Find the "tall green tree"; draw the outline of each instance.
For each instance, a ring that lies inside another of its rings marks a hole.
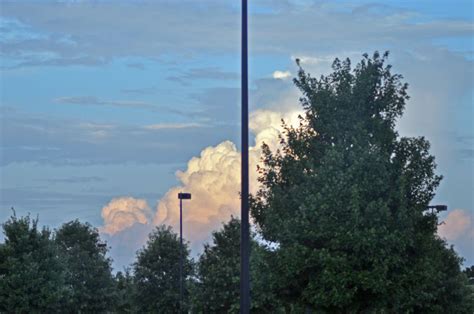
[[[137,261],[133,264],[133,269],[135,281],[135,289],[134,302],[139,313],[179,313],[180,309],[180,273],[179,269],[180,253],[180,243],[178,235],[174,233],[171,227],[163,226],[158,226],[149,236],[146,246],[137,253]],[[188,280],[190,275],[192,275],[193,265],[192,261],[189,257],[189,249],[187,243],[183,243],[183,278]],[[186,283],[184,286],[184,300],[182,309],[185,313],[188,307],[188,291]]]
[[[58,251],[51,238],[51,232],[46,228],[39,230],[38,225],[38,219],[32,219],[28,216],[17,218],[15,214],[2,225],[5,238],[4,243],[0,243],[0,312],[5,313],[55,313],[61,311],[68,294],[68,290],[65,284],[65,266],[58,257]]]
[[[68,312],[77,312],[100,313],[109,311],[112,307],[114,299],[114,283],[111,271],[111,260],[106,256],[107,252],[107,245],[101,241],[98,231],[88,223],[82,223],[76,220],[63,224],[56,232],[55,237],[55,241],[67,266],[66,284],[71,288],[71,294],[66,305],[62,310]]]
[[[469,266],[471,267],[466,267],[463,271],[464,274],[469,278],[474,278],[474,265]]]
[[[197,274],[193,306],[193,310],[199,313],[238,313],[240,309],[240,233],[241,224],[240,220],[232,217],[230,221],[223,225],[221,230],[213,232],[212,237],[212,244],[205,244],[204,251],[200,257],[197,266]],[[274,312],[278,304],[268,289],[265,275],[269,273],[263,264],[265,251],[264,247],[259,245],[252,237],[251,271],[252,275],[252,312]]]
[[[135,293],[134,277],[133,276],[128,268],[123,271],[118,271],[114,278],[115,280],[115,292],[114,313],[135,313],[135,307],[133,301],[133,297]]]
[[[264,238],[275,243],[277,248],[269,261],[273,270],[272,283],[281,299],[295,309],[311,309],[323,312],[355,312],[366,311],[443,313],[455,308],[460,312],[468,312],[463,282],[460,276],[460,259],[437,235],[437,214],[425,211],[441,179],[435,172],[434,157],[429,154],[429,143],[423,138],[401,138],[395,130],[396,121],[402,114],[408,97],[407,86],[400,74],[392,74],[390,65],[386,64],[388,52],[381,56],[377,52],[370,58],[367,54],[353,69],[349,59],[342,61],[335,59],[332,74],[318,78],[312,77],[301,68],[294,82],[303,94],[300,100],[304,110],[299,127],[285,126],[285,132],[281,139],[282,149],[273,153],[264,144],[263,167],[260,171],[261,188],[251,201],[251,212]]]
[[[198,312],[205,313],[239,313],[240,283],[240,220],[233,218],[226,224],[224,224],[222,229],[212,233],[212,245],[206,244],[197,264],[197,277],[195,301],[195,308]]]

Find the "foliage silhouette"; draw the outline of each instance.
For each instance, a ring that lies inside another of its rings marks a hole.
[[[196,277],[193,299],[193,310],[199,313],[238,313],[240,309],[240,233],[241,223],[239,219],[233,217],[218,230],[213,232],[211,244],[206,244],[197,264]],[[252,298],[251,311],[259,313],[273,313],[279,308],[277,299],[273,295],[266,282],[266,274],[270,273],[265,264],[263,258],[267,250],[251,236],[251,258],[250,262],[252,282],[251,289]]]
[[[134,302],[136,306],[136,310],[141,313],[159,312],[164,313],[178,313],[180,308],[179,271],[180,245],[179,237],[173,231],[171,227],[162,225],[157,227],[150,235],[145,247],[137,253],[137,259],[133,266],[135,289]],[[186,280],[192,274],[193,266],[192,260],[189,257],[189,249],[187,243],[183,243],[184,247],[184,256],[183,275]],[[188,292],[186,288],[184,292],[185,299],[183,306],[183,312],[188,308]]]
[[[51,232],[48,228],[38,229],[38,219],[31,219],[29,215],[19,218],[14,214],[2,225],[5,238],[4,243],[0,243],[0,312],[11,313],[25,313],[34,312],[55,313],[61,310],[70,291],[65,284],[66,269],[62,260],[58,258],[59,252],[51,238]]]
[[[104,312],[111,308],[114,302],[114,282],[111,273],[111,260],[106,257],[107,249],[106,244],[101,242],[98,231],[88,223],[82,223],[76,220],[63,224],[56,232],[55,237],[55,241],[66,263],[67,270],[66,277],[66,284],[72,290],[66,306],[63,307],[63,311],[72,312],[82,312],[99,313]]]
[[[272,151],[264,144],[263,167],[259,169],[261,188],[251,199],[251,212],[264,239],[275,243],[277,247],[267,260],[273,272],[272,283],[280,298],[294,309],[311,309],[321,312],[428,312],[432,313],[453,312],[468,312],[464,281],[460,275],[460,258],[437,235],[437,215],[425,210],[442,178],[435,173],[434,157],[429,154],[429,142],[423,138],[400,138],[395,129],[396,121],[402,114],[409,96],[402,76],[391,72],[392,68],[387,63],[388,53],[381,55],[376,51],[371,58],[366,54],[353,69],[349,59],[342,61],[335,59],[331,75],[313,78],[300,67],[295,83],[303,94],[300,100],[304,110],[299,127],[284,125],[286,131],[281,138],[282,150]]]

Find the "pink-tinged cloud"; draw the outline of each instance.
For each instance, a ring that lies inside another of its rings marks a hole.
[[[101,231],[117,238],[124,234],[134,237],[136,236],[126,231],[131,228],[137,228],[137,224],[147,226],[150,222],[154,225],[166,224],[172,226],[176,232],[179,228],[179,202],[176,195],[180,192],[188,192],[192,194],[192,199],[184,202],[183,218],[184,228],[183,232],[186,239],[190,242],[194,252],[200,251],[203,243],[209,239],[212,231],[218,229],[222,222],[228,221],[231,215],[240,216],[240,164],[241,156],[235,145],[229,141],[225,141],[217,145],[203,149],[199,156],[192,158],[188,163],[185,171],[177,171],[176,175],[181,185],[169,189],[158,203],[153,218],[150,209],[145,200],[135,199],[131,197],[122,197],[114,199],[101,210],[104,223]],[[264,142],[274,151],[280,144],[279,136],[283,130],[281,119],[290,125],[299,125],[298,115],[302,112],[296,111],[284,114],[265,110],[259,110],[251,114],[249,127],[255,136],[255,146],[249,147],[250,177],[250,190],[253,194],[258,190],[257,171],[257,166],[260,162],[261,154],[261,146]],[[146,240],[141,234],[139,239],[132,239],[144,244]]]
[[[179,229],[179,201],[177,197],[179,192],[187,192],[192,194],[192,199],[183,202],[183,233],[186,240],[190,242],[193,253],[197,253],[201,251],[203,243],[209,240],[213,230],[219,229],[222,223],[228,221],[231,215],[240,216],[240,153],[234,143],[225,141],[220,144],[203,149],[200,154],[189,161],[184,171],[177,171],[176,175],[180,182],[179,186],[170,188],[158,202],[154,214],[145,200],[131,197],[122,197],[116,198],[102,208],[102,217],[105,223],[100,229],[112,245],[120,249],[114,249],[114,256],[118,256],[118,263],[129,263],[133,252],[132,243],[136,250],[146,243],[147,236],[146,232],[151,230],[154,225],[166,224],[172,226],[177,233]],[[302,112],[295,111],[284,114],[266,110],[261,110],[251,113],[249,127],[255,137],[255,145],[249,148],[250,190],[253,194],[258,190],[257,171],[257,166],[261,161],[261,147],[264,142],[274,151],[279,147],[280,143],[279,135],[283,132],[282,119],[289,125],[299,125],[298,115]]]
[[[145,200],[141,199],[136,199],[132,197],[118,197],[120,198],[115,198],[102,208],[102,216],[104,223],[103,227],[100,228],[102,232],[112,235],[122,231],[131,227],[135,224],[147,224],[151,221],[152,213],[150,208]]]
[[[464,238],[473,240],[474,236],[474,229],[472,213],[470,211],[461,209],[455,209],[450,212],[443,222],[438,228],[438,234],[443,238],[449,241],[455,241]]]
[[[178,171],[177,176],[182,185],[171,188],[159,202],[153,224],[166,224],[178,229],[179,217],[179,202],[176,195],[181,191],[192,193],[192,200],[185,201],[183,219],[185,227],[184,232],[185,236],[191,243],[193,248],[199,250],[203,242],[209,239],[211,232],[219,228],[222,223],[228,221],[231,215],[240,216],[240,168],[241,156],[235,145],[229,141],[225,141],[216,146],[204,148],[199,157],[195,157],[190,160],[185,171]],[[254,193],[258,190],[257,171],[257,166],[260,162],[261,154],[261,144],[266,143],[273,151],[277,148],[280,141],[278,137],[283,130],[281,119],[285,120],[287,124],[294,125],[299,124],[298,116],[299,112],[293,112],[285,114],[269,111],[260,110],[251,114],[249,127],[255,136],[255,146],[249,147],[250,191]]]

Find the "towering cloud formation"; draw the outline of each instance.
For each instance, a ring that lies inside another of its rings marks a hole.
[[[182,191],[192,193],[192,201],[185,201],[183,214],[186,238],[194,244],[201,241],[207,237],[210,231],[232,214],[237,214],[236,209],[239,205],[239,198],[240,154],[233,143],[226,141],[214,147],[209,147],[203,150],[199,157],[192,158],[188,163],[187,170],[183,172],[178,171],[177,176],[181,182],[181,186],[171,188],[159,202],[154,220],[155,225],[163,224],[172,225],[177,231],[179,220],[179,202],[176,195]]]
[[[229,141],[225,141],[215,146],[205,148],[198,157],[193,157],[188,163],[186,171],[177,171],[176,175],[180,182],[179,186],[171,188],[158,203],[154,216],[145,200],[128,197],[115,198],[101,210],[105,225],[100,230],[111,236],[111,241],[135,235],[141,239],[128,239],[130,243],[145,243],[146,235],[142,232],[129,232],[138,228],[146,230],[151,222],[155,225],[164,224],[170,225],[178,231],[179,225],[179,202],[176,195],[182,191],[192,193],[192,200],[185,201],[183,217],[185,238],[190,241],[194,252],[198,252],[204,242],[210,237],[211,231],[218,229],[221,223],[228,221],[231,215],[240,216],[240,164],[241,156],[235,145]],[[253,194],[258,190],[257,173],[256,169],[261,157],[261,147],[264,142],[274,151],[279,145],[279,136],[283,130],[282,125],[282,118],[288,125],[295,125],[299,123],[298,116],[301,112],[295,111],[284,114],[266,110],[257,110],[250,115],[250,129],[255,136],[255,145],[249,148],[250,176],[250,190]]]
[[[193,157],[188,163],[185,171],[177,171],[176,175],[180,182],[179,186],[170,188],[158,203],[154,214],[145,200],[128,197],[115,198],[101,210],[105,225],[100,230],[107,234],[107,238],[112,245],[114,256],[125,265],[130,263],[134,252],[145,243],[148,234],[155,225],[164,224],[171,225],[177,232],[179,227],[179,201],[176,196],[180,192],[187,192],[192,193],[192,200],[185,200],[183,213],[184,227],[184,236],[190,243],[194,253],[198,253],[202,247],[202,243],[208,240],[212,231],[218,229],[221,223],[228,221],[231,215],[240,216],[240,153],[237,149],[235,144],[229,141],[225,141],[217,145],[205,148],[198,157]],[[256,169],[261,157],[261,147],[264,142],[274,151],[280,146],[279,135],[283,132],[282,119],[289,125],[299,125],[298,115],[302,112],[294,111],[284,114],[267,110],[257,110],[250,115],[250,128],[255,137],[255,145],[249,148],[250,176],[250,192],[255,193],[258,189],[257,173]],[[469,211],[456,209],[450,212],[446,218],[444,224],[439,227],[438,233],[452,243],[467,250],[472,249],[472,240],[474,236],[472,217]]]
[[[102,217],[104,221],[104,225],[101,229],[102,232],[112,235],[122,231],[131,227],[136,223],[143,224],[147,224],[151,221],[152,213],[150,208],[145,200],[141,199],[136,199],[132,197],[121,197],[119,198],[115,198],[102,208]]]
[[[178,171],[177,176],[181,182],[181,186],[171,188],[159,202],[153,224],[167,224],[177,228],[179,221],[179,202],[176,195],[182,191],[192,193],[192,201],[185,201],[183,218],[185,227],[185,235],[194,248],[200,247],[203,241],[207,240],[211,231],[217,229],[222,222],[226,222],[231,215],[239,216],[240,210],[240,153],[232,142],[226,141],[216,146],[207,148],[202,151],[199,157],[192,158],[188,163],[186,171]],[[256,169],[261,157],[261,146],[264,142],[274,150],[279,144],[278,136],[282,131],[282,118],[288,124],[294,124],[298,122],[298,111],[285,114],[269,111],[260,110],[251,114],[249,127],[255,135],[255,146],[249,148],[250,174],[250,191],[255,193],[258,188]]]
[[[468,238],[472,245],[474,246],[474,228],[472,214],[470,211],[461,209],[455,209],[449,213],[443,223],[438,227],[438,233],[441,237],[445,238],[449,241],[455,241],[461,238]]]
[[[472,210],[459,209],[451,210],[438,229],[438,234],[443,238],[447,240],[449,244],[454,245],[456,251],[460,252],[467,262],[474,260],[474,214]],[[464,266],[470,266],[469,264]]]

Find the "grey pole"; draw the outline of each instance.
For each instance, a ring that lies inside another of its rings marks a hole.
[[[241,265],[240,288],[240,312],[244,314],[248,314],[250,309],[250,285],[249,262],[250,249],[249,232],[249,192],[248,137],[249,134],[248,129],[248,51],[247,0],[242,0],[242,25],[241,78],[241,99],[242,103],[241,124],[241,147],[242,151],[241,164]]]
[[[179,264],[180,296],[180,313],[182,312],[183,308],[183,290],[184,286],[183,269],[183,253],[184,249],[183,245],[182,228],[183,223],[182,222],[182,205],[183,199],[191,200],[191,193],[183,193],[181,192],[177,194],[180,201],[180,257]]]
[[[183,248],[182,229],[182,199],[180,196],[179,200],[180,198],[180,267],[179,272],[180,270],[180,313],[182,313],[183,292]]]

